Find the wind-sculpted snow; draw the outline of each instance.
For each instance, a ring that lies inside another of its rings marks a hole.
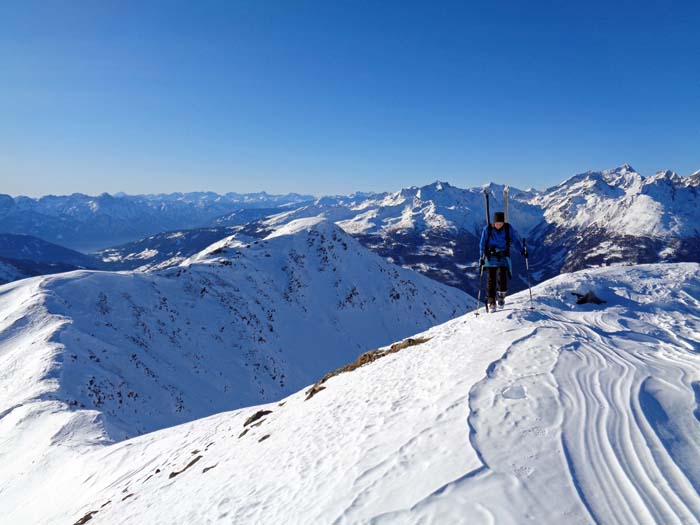
[[[13,522],[73,522],[90,516],[94,523],[202,523],[220,521],[235,523],[630,523],[689,524],[700,523],[700,321],[700,267],[697,263],[597,270],[559,277],[535,289],[535,310],[530,310],[527,294],[520,294],[504,311],[476,317],[471,313],[420,334],[422,342],[330,379],[309,401],[303,390],[275,403],[224,413],[112,445],[60,446],[67,438],[60,434],[48,454],[18,479],[12,467],[1,475],[2,511]],[[593,292],[607,303],[576,305],[572,292]],[[54,500],[29,505],[48,492]],[[0,422],[5,433],[12,427],[7,415]],[[13,454],[23,454],[22,443],[14,442]]]

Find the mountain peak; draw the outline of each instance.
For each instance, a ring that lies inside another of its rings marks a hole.
[[[657,181],[663,181],[674,184],[681,182],[682,178],[674,171],[666,169],[659,171],[653,176],[648,178],[647,183],[651,184]]]
[[[687,182],[689,186],[700,186],[700,170],[698,170],[693,173],[687,177]]]
[[[673,178],[678,177],[678,175],[675,171],[667,169],[663,170],[659,170],[655,175],[658,177]]]
[[[424,187],[428,188],[432,188],[436,190],[436,191],[440,191],[451,186],[448,182],[444,182],[439,180],[436,180],[436,181]]]

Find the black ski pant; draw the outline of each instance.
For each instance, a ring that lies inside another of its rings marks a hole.
[[[498,282],[498,290],[502,292],[507,292],[507,284],[508,268],[504,266],[501,267],[487,267],[488,272],[487,279],[487,298],[491,300],[495,300],[496,294],[496,285]]]

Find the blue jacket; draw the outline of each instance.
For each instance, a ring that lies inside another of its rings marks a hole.
[[[489,241],[489,248],[501,251],[506,251],[506,225],[499,230],[494,227],[496,226],[492,226],[492,230],[491,237]],[[511,242],[511,247],[521,253],[523,247],[521,238],[513,226],[509,224],[510,228]],[[484,256],[488,234],[488,226],[485,226],[482,232],[480,243],[480,258]]]

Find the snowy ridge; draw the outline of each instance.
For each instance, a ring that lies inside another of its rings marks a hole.
[[[289,523],[523,523],[699,523],[700,517],[700,302],[700,264],[676,264],[593,270],[559,277],[534,289],[537,309],[530,312],[526,294],[519,294],[507,310],[486,316],[466,315],[421,334],[430,340],[329,380],[322,391],[306,402],[304,390],[276,403],[220,414],[113,445],[53,448],[52,454],[75,466],[72,470],[40,463],[41,480],[2,481],[9,520],[73,522],[90,514],[95,523],[200,522],[223,520],[238,523],[282,522]],[[571,292],[593,290],[606,305],[573,305]],[[55,500],[48,505],[29,505],[33,494],[51,485]],[[258,410],[270,411],[252,423],[245,424]]]

